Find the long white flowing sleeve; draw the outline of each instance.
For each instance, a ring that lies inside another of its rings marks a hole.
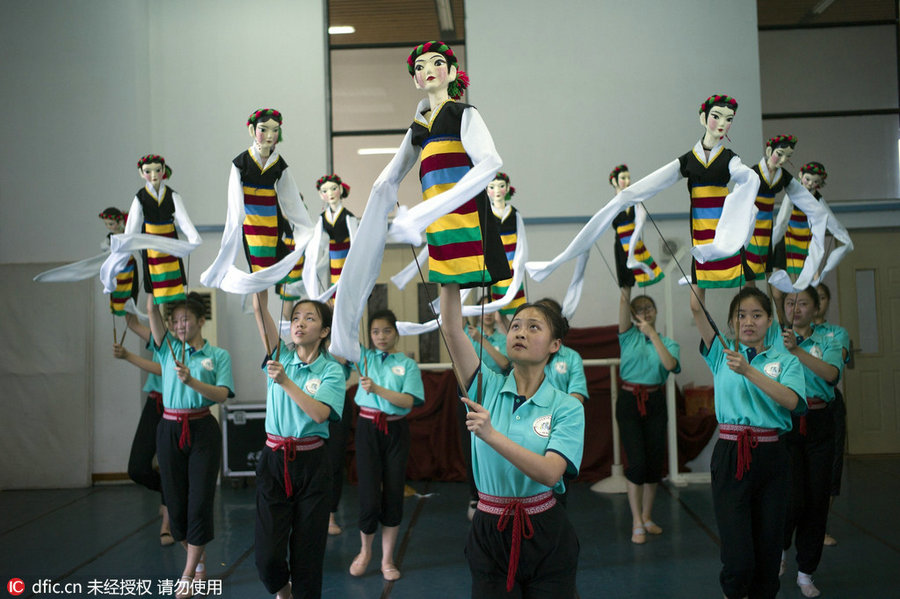
[[[795,293],[810,286],[814,280],[824,256],[825,233],[828,225],[830,211],[823,203],[818,201],[802,184],[793,178],[785,188],[785,196],[778,214],[778,219],[782,219],[784,213],[783,225],[777,239],[781,239],[786,232],[792,207],[794,203],[807,217],[811,234],[811,238],[806,259],[796,281],[792,283],[787,272],[779,269],[773,272],[769,279],[769,283],[774,287],[785,293]],[[772,245],[776,243],[775,229],[780,226],[777,222],[773,228]]]
[[[323,216],[320,216],[316,223],[312,237],[306,248],[302,277],[303,287],[308,298],[316,298],[321,292],[320,277],[323,261],[327,263],[327,241],[324,233]]]
[[[545,279],[562,264],[590,250],[593,244],[610,226],[615,217],[622,211],[629,207],[648,200],[661,191],[675,184],[681,177],[679,160],[676,159],[624,189],[594,215],[575,237],[565,250],[549,262],[526,262],[526,269],[533,279],[539,282]]]
[[[227,192],[226,218],[219,252],[211,265],[200,276],[201,284],[207,287],[219,287],[227,272],[229,267],[233,265],[241,246],[241,226],[244,214],[243,203],[243,193],[239,169],[232,164],[229,176]]]
[[[409,209],[400,208],[390,227],[389,234],[392,241],[411,244],[418,246],[422,244],[422,233],[428,226],[439,218],[455,210],[484,190],[502,166],[502,161],[496,150],[490,133],[476,109],[469,107],[462,114],[460,135],[462,144],[473,165],[453,187]]]
[[[36,282],[75,282],[87,279],[92,277],[98,275],[103,264],[109,255],[109,251],[94,256],[45,271],[35,276],[33,280]]]
[[[115,277],[127,264],[129,253],[119,250],[114,250],[115,244],[114,238],[119,236],[114,234],[110,239],[111,251],[104,261],[100,268],[100,279],[104,289],[104,293],[108,294],[115,290],[117,285]],[[130,236],[137,235],[143,222],[143,212],[139,199],[135,196],[130,207],[123,236]]]
[[[398,151],[375,181],[361,219],[356,237],[350,248],[341,276],[340,291],[337,295],[332,328],[332,340],[328,350],[333,354],[355,362],[359,360],[358,326],[367,300],[380,272],[387,235],[388,216],[396,204],[399,184],[415,164],[420,151],[412,144],[412,131],[407,131]]]
[[[760,183],[759,178],[753,170],[742,163],[738,156],[733,156],[729,163],[730,178],[734,185],[732,190],[725,198],[713,241],[703,245],[695,245],[690,251],[697,262],[704,263],[711,260],[719,260],[733,255],[746,245],[747,240],[752,236],[756,220],[757,209],[755,203]]]
[[[580,301],[583,288],[584,275],[590,252],[586,251],[578,256],[572,278],[563,301],[562,308],[562,313],[565,318],[571,319]]]
[[[650,266],[640,261],[635,258],[635,249],[639,242],[642,241],[643,231],[647,217],[647,212],[642,203],[635,206],[635,213],[634,228],[629,243],[629,249],[627,253],[626,266],[632,270],[639,269],[646,273],[652,280],[654,277],[654,271]]]
[[[774,221],[771,239],[771,243],[773,247],[783,239],[789,224],[790,215],[793,209],[793,206],[787,193],[782,201]]]
[[[425,244],[419,252],[409,264],[396,274],[392,276],[390,280],[397,288],[402,290],[416,275],[421,270],[423,274],[428,272],[428,263],[429,253],[428,246]]]
[[[833,235],[834,239],[842,244],[841,246],[836,248],[829,254],[824,267],[819,275],[811,284],[816,286],[825,276],[829,272],[835,268],[845,256],[845,255],[853,250],[854,246],[848,232],[844,227],[837,219],[823,198],[819,203],[827,211],[827,229]]]

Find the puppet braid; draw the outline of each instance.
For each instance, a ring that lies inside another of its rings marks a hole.
[[[774,149],[780,147],[787,147],[794,148],[799,140],[795,136],[782,134],[769,139],[766,143],[766,147],[770,147]]]
[[[316,182],[316,188],[318,191],[325,182],[334,182],[342,187],[342,191],[341,198],[345,198],[349,196],[350,186],[347,184],[342,182],[341,178],[337,174],[331,173],[333,174],[321,176]]]
[[[725,106],[732,109],[736,113],[738,106],[737,100],[729,96],[721,94],[714,94],[701,104],[699,112],[708,114],[712,107],[716,105]]]
[[[821,176],[823,181],[827,178],[827,173],[825,167],[821,163],[817,162],[809,162],[803,166],[800,170],[800,174],[806,173]]]
[[[157,163],[162,165],[164,170],[163,179],[167,179],[171,177],[172,173],[172,169],[165,163],[165,159],[160,155],[152,154],[147,154],[139,159],[137,163],[137,168],[140,170],[143,165],[148,164],[153,164]]]
[[[279,111],[273,108],[261,108],[250,114],[246,124],[249,126],[255,126],[260,121],[275,120],[279,125],[283,125],[283,116]],[[283,141],[283,136],[281,128],[279,128],[279,133],[278,142]]]
[[[448,61],[448,67],[453,66],[457,68],[457,79],[448,85],[448,94],[452,99],[456,100],[462,97],[465,89],[469,86],[470,82],[468,75],[463,71],[459,69],[458,60],[449,46],[445,43],[441,41],[429,41],[415,47],[410,54],[407,59],[408,70],[410,75],[414,76],[415,59],[424,54],[430,52],[440,53]]]

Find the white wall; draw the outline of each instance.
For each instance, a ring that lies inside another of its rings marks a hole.
[[[171,186],[182,194],[195,225],[221,225],[224,221],[226,181],[231,159],[250,145],[245,119],[256,108],[271,105],[284,113],[284,141],[279,148],[307,199],[316,199],[312,182],[325,171],[327,160],[324,3],[274,0],[261,9],[239,0],[85,0],[66,3],[38,0],[26,3],[5,2],[0,29],[0,49],[4,57],[0,77],[0,107],[6,115],[7,141],[0,149],[0,263],[71,261],[95,254],[105,232],[96,214],[109,205],[126,210],[141,183],[136,171],[137,158],[149,152],[164,155],[174,171]],[[93,355],[94,472],[124,472],[142,397],[138,372],[110,357],[112,326],[107,301],[95,283],[94,336],[83,343]],[[251,316],[239,316],[240,298],[226,297],[217,340],[233,354],[238,400],[258,400],[260,351]],[[199,286],[199,274],[212,261],[219,244],[219,233],[202,233],[205,243],[191,258],[189,286]],[[40,324],[42,306],[33,306],[31,320]],[[136,351],[136,337],[129,336],[125,344]],[[5,286],[2,294],[15,296],[15,290]],[[66,285],[57,284],[58,293],[66,293]]]

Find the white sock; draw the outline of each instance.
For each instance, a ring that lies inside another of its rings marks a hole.
[[[808,574],[798,571],[797,581],[798,585],[808,585],[813,583],[812,575]]]

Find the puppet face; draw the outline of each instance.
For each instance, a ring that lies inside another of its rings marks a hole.
[[[549,359],[551,353],[558,351],[561,341],[553,337],[551,325],[540,310],[533,308],[526,308],[519,311],[512,320],[507,338],[507,346],[509,357],[513,362],[525,364],[546,364]]]
[[[124,231],[124,223],[120,220],[112,218],[102,218],[103,223],[109,232],[116,234],[123,233]]]
[[[324,202],[334,211],[341,207],[342,203],[342,197],[343,190],[342,186],[335,182],[331,181],[327,181],[318,189],[322,201]]]
[[[450,83],[456,79],[457,71],[456,66],[449,66],[446,58],[441,54],[434,52],[427,52],[415,59],[414,68],[414,75],[417,89],[422,89],[429,93],[441,90],[445,91]]]
[[[268,121],[259,121],[255,125],[250,125],[250,133],[254,139],[258,150],[262,153],[267,155],[273,151],[278,141],[280,130],[280,124],[275,120],[270,118]]]
[[[737,310],[737,315],[732,315],[734,325],[738,333],[740,342],[752,347],[758,346],[764,339],[766,333],[772,322],[772,318],[756,298],[749,297],[742,300]]]
[[[165,170],[163,165],[160,163],[147,163],[141,166],[140,173],[144,180],[158,190],[163,179]]]
[[[701,113],[700,117],[700,121],[707,131],[707,136],[712,140],[717,142],[725,136],[730,128],[735,114],[735,110],[722,106],[713,106],[708,115]]]
[[[811,193],[818,191],[822,186],[823,181],[822,176],[810,173],[801,173],[800,180],[801,184]]]
[[[622,172],[618,173],[615,179],[611,179],[611,182],[615,190],[618,192],[622,191],[630,185],[630,174],[627,170]]]
[[[373,346],[379,351],[390,352],[395,348],[399,339],[398,333],[395,327],[386,319],[377,318],[373,321],[370,328],[370,335]]]
[[[504,179],[495,179],[487,186],[487,194],[492,203],[493,207],[498,210],[502,210],[506,205],[506,196],[509,190],[509,185]]]
[[[818,311],[812,298],[806,292],[802,292],[797,294],[791,294],[784,297],[784,308],[786,320],[793,325],[804,328],[810,324]]]
[[[767,165],[770,171],[773,171],[782,166],[790,158],[793,153],[794,149],[789,147],[778,147],[773,150],[771,147],[767,147],[765,151],[766,155]]]

